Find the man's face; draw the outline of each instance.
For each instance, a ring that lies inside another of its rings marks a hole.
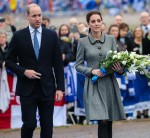
[[[114,24],[116,24],[117,26],[121,26],[120,25],[123,21],[121,16],[119,15],[115,17]]]
[[[142,25],[148,25],[149,23],[149,14],[147,13],[142,13],[140,19]]]
[[[31,8],[30,6],[30,11],[28,16],[27,14],[27,18],[28,20],[30,25],[35,29],[39,28],[41,26],[42,22],[42,13],[40,7],[36,6],[32,6]]]

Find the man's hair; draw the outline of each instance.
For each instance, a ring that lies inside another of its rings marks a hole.
[[[27,15],[31,14],[30,13],[30,8],[33,7],[39,7],[39,8],[41,7],[37,4],[33,3],[29,5],[28,4],[26,11]]]

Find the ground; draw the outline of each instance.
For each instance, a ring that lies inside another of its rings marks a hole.
[[[113,123],[113,138],[150,138],[150,119],[139,119],[141,120],[123,121],[118,121]],[[97,125],[70,125],[72,126],[60,127],[54,127],[54,133],[53,138],[97,138]],[[20,138],[20,129],[16,129],[12,130],[1,130],[0,133],[0,138]],[[35,131],[34,136],[33,138],[40,138],[39,133],[40,133],[40,129],[38,127]]]

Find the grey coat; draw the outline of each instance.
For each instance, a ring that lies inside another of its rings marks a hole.
[[[84,94],[84,103],[86,115],[87,120],[111,120],[109,121],[125,119],[125,115],[124,110],[121,99],[119,87],[116,78],[112,75],[107,75],[102,78],[99,78],[97,82],[94,85],[91,80],[92,76],[91,72],[92,70],[93,69],[97,69],[99,68],[99,64],[102,63],[106,56],[108,51],[111,50],[116,50],[116,43],[114,37],[110,35],[102,34],[101,38],[97,41],[93,38],[91,34],[87,35],[89,36],[80,39],[78,43],[77,53],[76,62],[76,70],[81,73],[85,75]],[[86,61],[87,65],[85,67],[84,63]]]

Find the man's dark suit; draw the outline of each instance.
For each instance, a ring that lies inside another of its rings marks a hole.
[[[35,112],[33,112],[31,108],[29,111],[27,106],[26,108],[26,102],[31,100],[31,103],[33,99],[39,102],[38,108],[42,109],[43,110],[41,113],[39,110],[41,117],[40,122],[44,116],[44,120],[41,125],[41,129],[42,127],[44,128],[46,123],[48,122],[51,117],[52,120],[53,113],[53,109],[54,95],[56,90],[59,90],[64,91],[64,78],[63,63],[61,55],[61,51],[57,36],[58,35],[54,32],[44,28],[42,28],[41,43],[38,60],[36,58],[33,46],[29,29],[29,27],[26,28],[15,33],[10,43],[10,44],[6,57],[6,67],[13,71],[17,75],[18,79],[16,89],[16,95],[20,95],[22,109],[22,113],[24,112],[30,119],[30,121],[34,119],[30,116],[34,116]],[[24,73],[26,69],[28,69],[33,70],[40,73],[41,75],[41,79],[30,79],[25,76]],[[41,101],[47,102],[50,98],[51,106],[45,108],[51,108],[50,111],[44,110],[43,111],[44,106],[42,107]],[[23,115],[23,119],[24,125],[22,128],[22,133],[27,133],[23,131],[25,127],[27,128],[28,124],[26,125],[26,117],[25,120]],[[36,127],[36,121],[35,118],[33,122],[31,121],[30,126]],[[45,135],[41,134],[42,138],[48,138],[51,137],[45,134],[48,133],[43,131]],[[47,112],[49,113],[51,112],[51,116],[50,118],[48,113],[46,116]],[[26,134],[26,138],[29,138],[28,134]],[[19,64],[18,66],[16,63],[17,61]],[[37,108],[35,107],[32,109],[34,110]],[[49,123],[50,127],[53,125]],[[49,130],[47,129],[45,127],[45,131]],[[47,122],[45,121],[47,118]]]

